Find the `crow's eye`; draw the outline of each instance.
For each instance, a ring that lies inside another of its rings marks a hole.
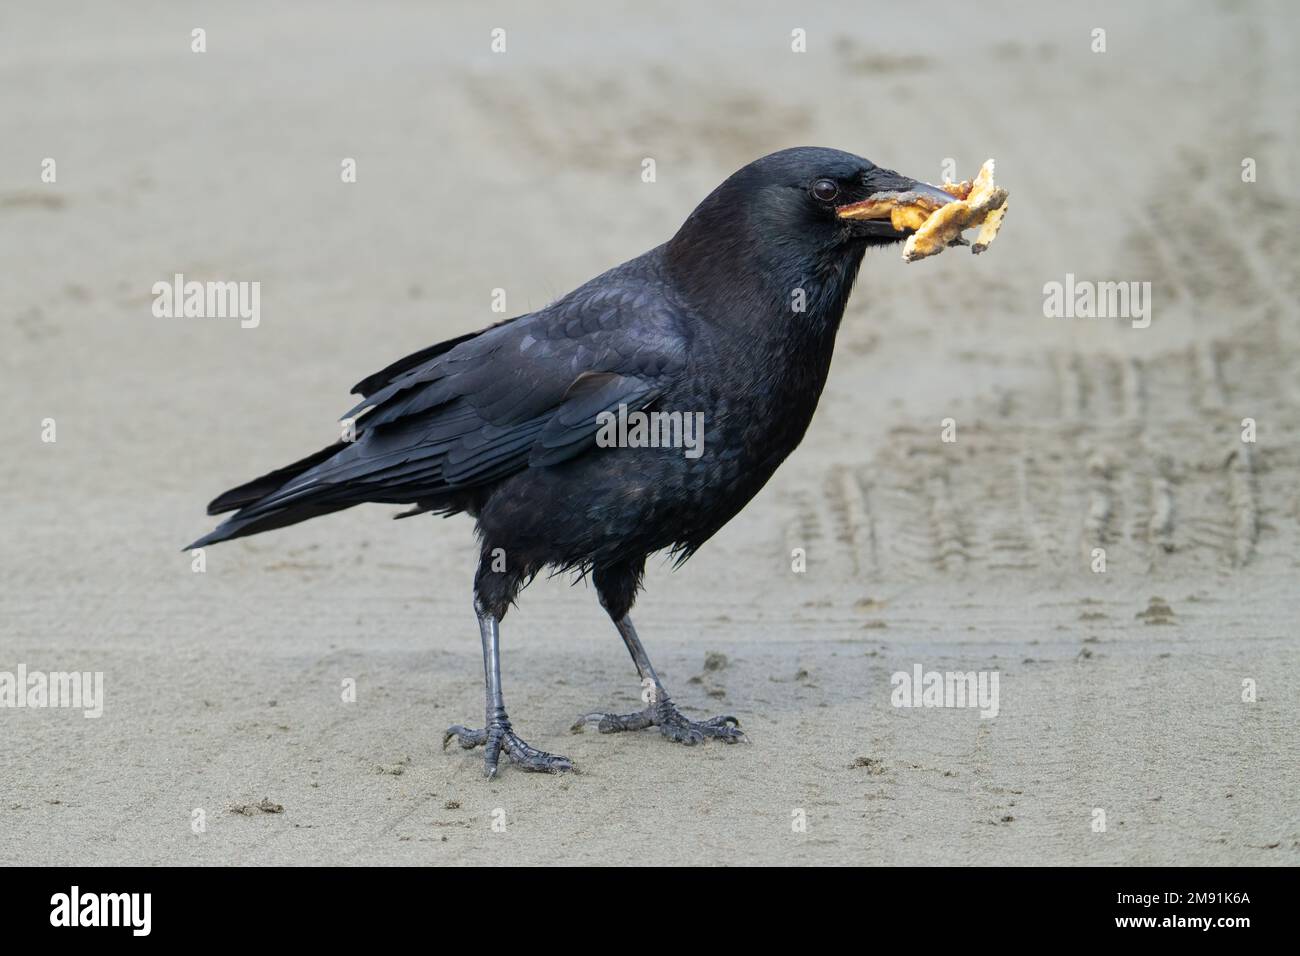
[[[839,187],[834,181],[827,179],[820,179],[815,182],[812,187],[812,193],[815,198],[823,202],[832,202],[839,194]]]

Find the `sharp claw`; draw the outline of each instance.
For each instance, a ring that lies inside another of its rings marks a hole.
[[[708,725],[721,727],[727,724],[730,724],[737,728],[741,727],[738,719],[732,715],[720,715],[702,722]]]
[[[527,770],[560,774],[574,769],[572,763],[567,757],[536,751],[531,754],[519,754],[512,750],[507,752],[512,762]]]
[[[530,746],[511,731],[508,724],[493,725],[485,730],[474,730],[458,725],[451,726],[444,734],[443,750],[454,736],[464,749],[473,749],[481,744],[485,746],[485,775],[490,781],[498,775],[500,753],[505,752],[511,762],[528,770],[558,773],[573,770],[573,764],[567,757],[546,753]]]
[[[709,738],[721,740],[729,744],[748,739],[740,727],[740,720],[733,715],[721,715],[697,722],[687,719],[666,698],[661,702],[643,711],[626,715],[595,713],[581,715],[570,729],[578,733],[587,723],[598,722],[599,733],[611,733],[657,726],[666,738],[687,746],[694,746]]]

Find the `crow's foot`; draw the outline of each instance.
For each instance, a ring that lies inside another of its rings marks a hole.
[[[571,760],[564,756],[541,751],[528,744],[514,733],[508,721],[492,722],[486,729],[472,729],[456,724],[444,732],[443,746],[444,750],[454,737],[463,749],[471,749],[481,745],[485,747],[485,773],[490,778],[495,777],[498,768],[499,756],[504,750],[511,762],[525,770],[535,772],[560,773],[574,769]]]
[[[687,719],[665,695],[642,711],[625,715],[594,713],[582,715],[571,728],[576,732],[589,723],[596,723],[599,733],[611,733],[657,727],[665,738],[687,745],[695,745],[708,738],[717,739],[729,744],[747,740],[746,736],[739,728],[738,718],[728,715],[714,717],[698,722]]]

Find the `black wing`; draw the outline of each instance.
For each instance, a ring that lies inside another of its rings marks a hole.
[[[356,389],[366,397],[344,416],[355,419],[356,437],[301,461],[302,470],[282,469],[221,496],[210,505],[243,508],[201,542],[205,543],[293,523],[295,509],[307,517],[366,501],[436,504],[439,498],[493,482],[528,467],[546,467],[572,458],[594,447],[598,415],[624,405],[631,410],[648,407],[684,367],[689,336],[677,310],[664,298],[660,283],[626,273],[635,261],[593,281],[548,308],[421,351],[360,382]]]

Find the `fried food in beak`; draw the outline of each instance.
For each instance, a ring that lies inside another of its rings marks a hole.
[[[901,232],[919,229],[934,211],[954,201],[954,196],[943,189],[924,183],[904,180],[908,188],[879,192],[862,201],[837,207],[836,214],[840,219],[853,221],[874,220],[888,220],[894,230]]]
[[[904,190],[877,193],[862,201],[836,208],[838,218],[849,220],[873,220],[888,221],[892,229],[900,233],[910,233],[904,246],[903,259],[908,262],[938,254],[950,245],[965,244],[961,238],[961,231],[978,226],[980,230],[972,247],[973,253],[983,252],[998,234],[1006,210],[1007,191],[993,183],[994,163],[990,158],[981,168],[975,179],[936,187],[915,181]]]
[[[963,183],[952,192],[956,196],[960,191],[966,194],[932,213],[904,245],[903,258],[909,262],[942,252],[947,246],[960,241],[960,234],[965,229],[979,226],[980,230],[971,251],[977,254],[983,252],[997,235],[1004,217],[1008,195],[1006,190],[994,184],[994,161],[990,159],[984,163],[968,190]]]

